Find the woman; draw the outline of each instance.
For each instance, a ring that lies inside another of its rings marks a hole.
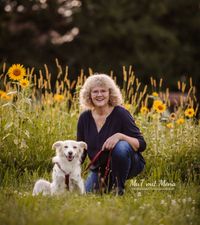
[[[109,192],[113,186],[115,187],[118,195],[124,195],[125,181],[139,174],[143,170],[145,163],[141,153],[146,147],[146,143],[139,129],[136,125],[132,116],[126,109],[121,106],[122,102],[122,96],[120,91],[113,79],[111,79],[108,75],[102,74],[96,74],[87,78],[80,92],[80,104],[85,109],[79,117],[77,129],[77,140],[86,142],[88,146],[87,152],[83,156],[83,162],[87,154],[92,161],[96,155],[101,149],[104,150],[97,160],[90,166],[90,171],[85,184],[86,192],[92,192],[100,189],[101,185],[101,178],[104,177],[106,164],[108,164],[108,159],[110,156],[110,173],[105,182],[107,185]]]

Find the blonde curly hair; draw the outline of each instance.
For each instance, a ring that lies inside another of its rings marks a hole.
[[[92,103],[91,96],[91,90],[95,87],[99,86],[101,87],[108,88],[109,90],[109,102],[110,106],[114,106],[121,105],[123,101],[121,92],[119,88],[116,84],[114,80],[112,78],[105,74],[95,74],[93,75],[92,75],[87,78],[80,91],[80,96],[79,94],[80,100],[80,105],[83,110],[91,109],[94,108],[93,101]]]

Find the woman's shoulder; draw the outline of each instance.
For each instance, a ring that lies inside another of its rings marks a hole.
[[[80,119],[84,119],[88,118],[91,113],[91,111],[89,110],[84,110],[86,111],[81,112],[79,118]]]
[[[120,119],[124,120],[132,118],[133,120],[133,116],[131,114],[125,107],[121,106],[116,106],[115,109],[115,114],[116,116],[122,118]]]
[[[115,106],[115,112],[119,114],[129,114],[129,110],[128,112],[123,106],[119,105],[117,106]]]

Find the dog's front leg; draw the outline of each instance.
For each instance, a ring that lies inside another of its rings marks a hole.
[[[83,179],[80,179],[78,183],[78,187],[80,192],[80,194],[85,194],[86,192],[85,193],[85,188]]]

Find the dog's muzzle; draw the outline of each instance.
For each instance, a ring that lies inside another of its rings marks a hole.
[[[69,152],[67,153],[69,154],[65,155],[68,161],[72,161],[74,158],[73,152]]]

